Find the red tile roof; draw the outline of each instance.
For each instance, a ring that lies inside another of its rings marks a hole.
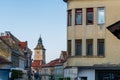
[[[44,65],[41,66],[43,67],[54,67],[55,65],[63,63],[64,61],[60,59],[56,59],[54,60],[53,60],[48,63]]]
[[[5,35],[7,36],[0,36],[2,38],[9,38],[9,36]]]
[[[42,62],[41,60],[34,60],[32,64],[32,67],[40,67]]]
[[[27,42],[18,42],[18,43],[20,47],[20,48],[25,49],[27,46]]]

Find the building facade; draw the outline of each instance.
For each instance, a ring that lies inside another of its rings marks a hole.
[[[41,80],[58,80],[63,79],[64,75],[63,74],[64,71],[62,70],[64,69],[63,64],[66,60],[67,56],[67,52],[65,51],[61,51],[60,56],[58,59],[55,59],[46,64],[42,65],[42,68],[40,73],[41,77]]]
[[[32,53],[30,49],[29,50],[27,42],[28,41],[22,42],[18,39],[12,34],[10,33],[12,32],[6,31],[5,33],[1,33],[0,36],[0,68],[2,72],[2,69],[4,69],[3,72],[6,68],[6,71],[8,68],[9,72],[12,68],[17,68],[22,69],[28,72],[28,78],[30,78],[31,66],[31,57]],[[0,75],[1,74],[3,73],[0,73]]]
[[[63,79],[64,75],[63,71],[64,69],[62,62],[61,64],[56,64],[54,67],[54,80],[58,80]]]
[[[119,6],[120,1],[119,0],[113,1],[115,0],[65,0],[63,1],[67,3],[67,45],[68,57],[66,63],[64,63],[64,68],[65,66],[64,73],[64,77],[66,77],[65,74],[73,80],[77,78],[76,77],[80,79],[81,80],[119,80],[120,78],[120,55],[120,43],[119,39],[114,36],[107,28],[109,26],[114,24],[120,20],[120,9],[119,11],[120,5]],[[70,73],[76,76],[72,77],[71,77],[68,72],[72,72]],[[75,71],[70,69],[74,68],[77,69],[76,72],[73,72]],[[117,26],[120,30],[119,25],[117,25]]]

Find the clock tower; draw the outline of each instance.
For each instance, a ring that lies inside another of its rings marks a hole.
[[[35,48],[34,49],[34,59],[32,63],[32,67],[33,71],[40,71],[42,66],[42,65],[46,63],[45,52],[46,49],[44,47],[42,42],[42,38],[40,37],[38,40],[38,42]]]
[[[34,60],[38,60],[41,61],[41,64],[45,64],[46,63],[45,56],[45,49],[42,42],[42,38],[40,37],[38,40],[38,42],[35,48],[34,49]]]

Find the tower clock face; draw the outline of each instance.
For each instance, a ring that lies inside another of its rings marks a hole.
[[[37,51],[37,54],[39,54],[39,51]]]
[[[41,50],[37,50],[39,51],[35,51],[35,59],[38,60],[42,60],[43,59],[42,54],[43,51]]]

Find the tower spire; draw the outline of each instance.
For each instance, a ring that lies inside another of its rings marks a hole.
[[[38,40],[38,42],[35,48],[33,49],[44,49],[44,47],[42,41],[41,34]]]
[[[42,43],[41,33],[40,36],[38,40],[38,44],[44,45]]]

